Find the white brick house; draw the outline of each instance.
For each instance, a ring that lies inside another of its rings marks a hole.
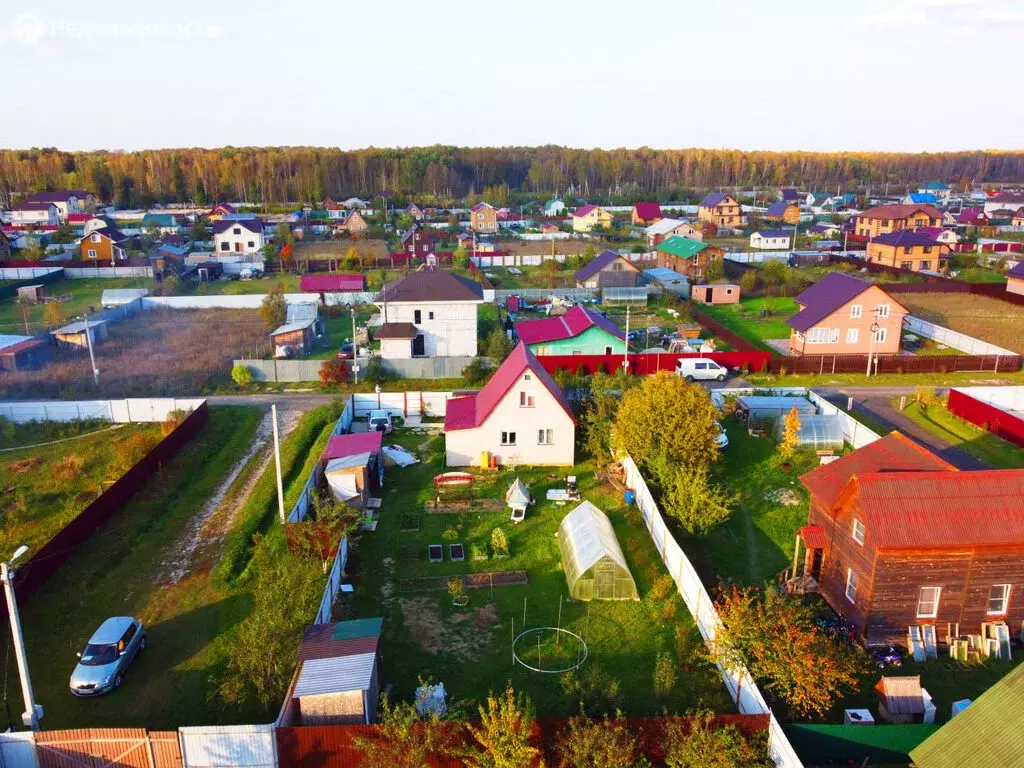
[[[260,253],[265,243],[263,231],[263,221],[257,218],[238,220],[223,220],[215,221],[213,225],[213,236],[216,254],[256,254]]]
[[[375,303],[380,307],[383,323],[374,334],[381,343],[381,355],[385,360],[414,357],[438,357],[475,356],[477,352],[477,330],[478,308],[483,302],[482,286],[464,277],[441,271],[413,272],[401,280],[387,285],[375,298]]]

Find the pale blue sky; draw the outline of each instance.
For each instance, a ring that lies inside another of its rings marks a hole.
[[[0,11],[0,72],[6,73],[0,147],[125,148],[236,145],[405,146],[441,143],[467,146],[559,144],[580,147],[627,147],[925,151],[976,148],[1024,149],[1024,103],[1010,84],[1020,83],[1019,52],[1024,49],[1024,3],[1019,0],[704,0],[589,2],[570,0],[423,3],[404,0],[203,2],[180,0],[170,3],[7,0]]]

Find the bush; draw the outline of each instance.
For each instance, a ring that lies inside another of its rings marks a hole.
[[[324,360],[320,367],[319,376],[321,385],[340,385],[348,382],[350,378],[350,369],[348,363],[344,360],[336,358]]]
[[[656,658],[655,663],[653,677],[654,691],[657,696],[662,697],[668,696],[672,691],[676,683],[676,673],[675,660],[669,652],[659,652]]]
[[[181,409],[175,409],[170,411],[161,426],[161,433],[166,436],[173,432],[179,425],[183,423],[188,416],[187,412]]]
[[[365,380],[377,384],[396,379],[399,376],[390,369],[386,367],[382,359],[379,355],[374,354],[369,356],[365,369]]]
[[[486,359],[479,357],[475,357],[462,371],[462,375],[468,384],[475,386],[479,386],[486,382],[490,374],[490,369]]]
[[[284,288],[282,283],[277,283],[264,298],[260,307],[260,313],[267,331],[272,331],[285,323],[287,319],[287,306],[284,294]]]
[[[496,528],[492,530],[491,539],[491,545],[493,552],[496,557],[504,557],[508,555],[509,546],[507,536],[502,528]]]
[[[247,386],[252,382],[253,376],[251,369],[247,366],[242,364],[237,364],[232,368],[231,377],[235,384],[241,387]]]
[[[459,531],[453,528],[448,528],[443,532],[442,537],[442,541],[449,543],[453,543],[458,541],[460,536]]]

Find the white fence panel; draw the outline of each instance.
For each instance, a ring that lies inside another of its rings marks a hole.
[[[0,765],[4,768],[38,768],[35,745],[34,732],[30,731],[11,731],[0,734]]]
[[[365,291],[353,291],[349,292],[342,292],[326,293],[324,297],[327,305],[332,306],[340,305],[347,306],[356,306],[375,303],[374,302],[377,293]],[[304,294],[316,297],[318,294]]]
[[[31,279],[41,277],[58,272],[62,272],[63,267],[6,267],[0,269],[0,279],[7,280],[14,280]]]
[[[429,417],[444,417],[446,413],[446,406],[447,402],[452,396],[452,392],[424,392],[419,393],[421,397],[422,415]]]
[[[904,325],[905,329],[917,335],[922,336],[971,355],[1003,355],[1016,356],[1016,352],[997,346],[967,335],[913,316],[904,317]]]
[[[328,575],[328,580],[320,606],[314,624],[323,624],[332,622],[332,608],[341,584],[343,574],[347,563],[348,549],[347,538],[342,538],[335,556],[333,565]]]
[[[120,423],[165,421],[171,410],[193,411],[206,401],[202,398],[134,398],[117,400],[61,401],[25,401],[0,403],[0,415],[16,423],[23,423],[31,421],[59,421],[63,422],[98,419]]]
[[[179,735],[184,768],[274,768],[278,765],[274,725],[215,726],[179,727]]]
[[[142,299],[142,305],[144,309],[163,307],[174,309],[259,309],[266,294],[239,294],[237,295],[178,296],[147,296]],[[287,304],[319,304],[319,294],[289,293],[284,295]]]
[[[120,267],[64,267],[64,276],[69,279],[106,278],[119,278],[134,277],[153,278],[153,269],[149,266],[124,266]]]

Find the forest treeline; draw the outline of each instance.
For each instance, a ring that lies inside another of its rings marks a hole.
[[[642,198],[685,199],[703,190],[722,187],[760,188],[793,185],[814,191],[862,191],[888,184],[896,191],[935,178],[954,184],[1017,182],[1024,179],[1024,152],[969,151],[942,153],[816,153],[694,149],[672,150],[633,149],[587,150],[554,146],[465,148],[440,146],[421,148],[343,150],[311,147],[188,148],[129,152],[67,152],[54,149],[0,150],[0,206],[8,207],[23,194],[54,188],[87,189],[122,207],[191,201],[204,205],[220,199],[258,203],[317,202],[327,197],[372,196],[386,191],[395,198],[414,197],[442,202],[467,197],[484,198],[499,204],[531,197],[570,194],[585,198],[629,202]]]

